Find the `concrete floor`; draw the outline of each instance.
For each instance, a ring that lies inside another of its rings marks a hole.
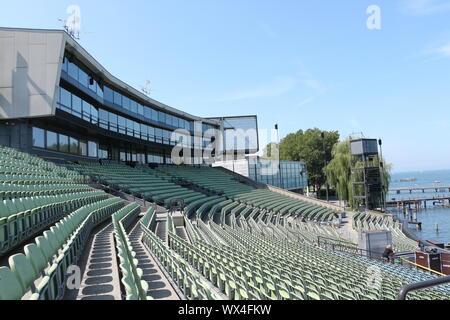
[[[358,232],[352,228],[353,222],[353,212],[346,212],[346,218],[344,218],[343,217],[341,226],[338,230],[338,231],[343,237],[348,239],[357,244],[359,240],[358,239]]]

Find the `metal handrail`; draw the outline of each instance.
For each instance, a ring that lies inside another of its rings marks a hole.
[[[419,290],[437,286],[445,284],[450,283],[450,276],[445,276],[447,277],[442,277],[412,284],[406,285],[401,289],[397,297],[397,300],[406,300],[408,293]]]
[[[324,237],[320,236],[318,238],[318,246],[322,248],[321,244],[323,244],[329,248],[330,246],[333,252],[335,251],[347,253],[355,255],[362,257],[368,257],[373,260],[376,260],[382,262],[387,262],[382,258],[374,257],[374,255],[382,255],[382,252],[371,251],[352,246],[342,241]],[[326,242],[321,242],[320,239],[331,240],[331,242],[324,241]],[[336,243],[332,243],[333,242],[338,242]]]
[[[444,276],[445,277],[446,275],[430,268],[426,267],[423,266],[408,260],[400,257],[401,260],[407,262],[409,264],[413,265],[417,267],[428,271],[436,274],[440,276]]]

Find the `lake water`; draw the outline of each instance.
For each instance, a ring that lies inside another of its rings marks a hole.
[[[422,227],[423,231],[417,231],[414,225],[409,225],[409,230],[422,240],[434,240],[446,243],[450,243],[450,208],[446,208],[439,206],[435,206],[430,202],[428,202],[428,208],[418,212],[417,216],[417,220],[423,223]],[[450,186],[450,170],[442,170],[440,171],[408,172],[404,173],[393,174],[390,188],[412,187],[417,186]],[[416,191],[411,194],[407,191],[402,191],[401,195],[394,193],[389,193],[387,199],[403,199],[429,197],[446,195],[450,196],[450,191],[441,189],[436,194],[435,190],[428,190],[424,193],[421,191]],[[403,220],[403,213],[394,211],[391,212]],[[401,181],[399,180],[408,178],[415,178],[415,181]],[[436,230],[436,225],[439,225],[439,231]]]

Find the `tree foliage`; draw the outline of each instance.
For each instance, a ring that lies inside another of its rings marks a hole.
[[[340,200],[343,201],[348,201],[353,198],[352,190],[351,174],[352,175],[351,169],[352,165],[351,163],[350,146],[349,141],[345,141],[335,145],[332,152],[333,159],[331,160],[326,169],[328,180],[330,186],[335,188]]]
[[[322,131],[316,128],[305,131],[300,130],[285,137],[280,143],[280,160],[293,161],[302,161],[306,163],[307,167],[310,186],[314,187],[315,190],[319,190],[326,182],[325,169],[325,160],[326,157],[327,164],[332,158],[332,148],[339,140],[339,133],[336,131]],[[277,146],[271,142],[265,149],[265,155],[269,155],[273,156],[272,148]],[[325,158],[324,158],[323,148],[325,143]],[[324,140],[322,137],[322,133],[324,133]]]

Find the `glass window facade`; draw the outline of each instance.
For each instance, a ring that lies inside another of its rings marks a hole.
[[[69,113],[86,121],[88,121],[94,124],[97,124],[98,118],[98,112],[96,108],[87,102],[63,88],[60,88],[59,93],[57,104],[57,108]]]
[[[33,145],[35,147],[41,148],[45,148],[45,130],[38,128],[34,127],[32,131],[32,135]]]
[[[77,80],[80,89],[86,88],[97,94],[97,97],[90,94],[84,98],[63,88],[59,88],[59,95],[57,103],[57,108],[73,115],[87,122],[109,131],[118,133],[144,141],[148,141],[173,146],[178,143],[182,143],[184,147],[193,147],[193,139],[190,134],[174,134],[174,129],[184,129],[193,133],[195,122],[161,110],[162,106],[142,104],[138,102],[143,100],[136,99],[126,92],[122,93],[101,82],[97,82],[97,76],[85,67],[74,56],[70,60],[65,57],[62,66],[63,78],[70,83]],[[104,158],[107,153],[108,158],[131,160],[135,159],[143,163],[151,158],[151,162],[160,163],[171,163],[170,156],[161,155],[156,153],[148,154],[139,150],[133,153],[128,150],[121,151],[119,147],[109,150],[104,146],[98,146],[98,142],[92,141],[87,137],[83,136],[84,140],[56,133],[46,131],[43,138],[38,136],[43,134],[36,133],[35,145],[51,150],[92,157],[100,157]],[[120,112],[112,109],[123,108]],[[208,125],[207,129],[215,127]],[[48,147],[45,140],[49,140]]]
[[[289,190],[305,189],[307,187],[308,177],[306,166],[303,162],[276,161],[259,158],[251,157],[250,158],[241,160],[218,162],[212,165],[215,166],[222,166],[229,170],[236,172],[253,180],[266,184]]]
[[[249,161],[249,177],[253,180],[285,189],[289,190],[306,188],[308,179],[307,174],[306,165],[302,162],[298,162],[280,161],[280,166],[278,167],[277,162],[270,160],[260,159],[257,161]]]
[[[103,86],[99,84],[96,80],[84,67],[80,67],[77,61],[69,61],[65,56],[63,64],[62,70],[66,72],[72,80],[78,81],[81,85],[89,89],[103,99],[118,106],[138,115],[142,116],[151,121],[155,121],[170,127],[186,129],[186,130],[193,131],[194,123],[192,120],[187,120],[177,116],[161,111],[156,110],[148,106],[143,105],[132,99],[112,89],[105,85]],[[63,92],[65,95],[60,99],[61,107],[75,113],[79,111],[79,105],[77,104],[73,110],[71,102],[67,101],[69,92]],[[83,119],[85,119],[83,108]]]
[[[90,141],[88,143],[88,156],[90,157],[97,158],[98,154],[98,146],[96,142]]]
[[[47,131],[47,135],[46,148],[50,150],[57,151],[58,149],[58,144],[57,133],[49,131]]]
[[[59,134],[59,151],[65,153],[69,153],[69,137],[66,135]]]
[[[84,156],[88,156],[87,146],[87,142],[82,140],[81,139],[79,143],[80,149],[80,155]]]
[[[70,137],[69,140],[69,149],[70,153],[75,154],[79,154],[79,144],[78,139],[77,139]]]
[[[89,153],[88,150],[88,146],[87,142],[74,137],[35,127],[32,128],[33,146],[36,147],[41,148],[53,151],[57,151],[71,154],[84,156],[97,157],[97,144],[93,141],[89,146]]]

